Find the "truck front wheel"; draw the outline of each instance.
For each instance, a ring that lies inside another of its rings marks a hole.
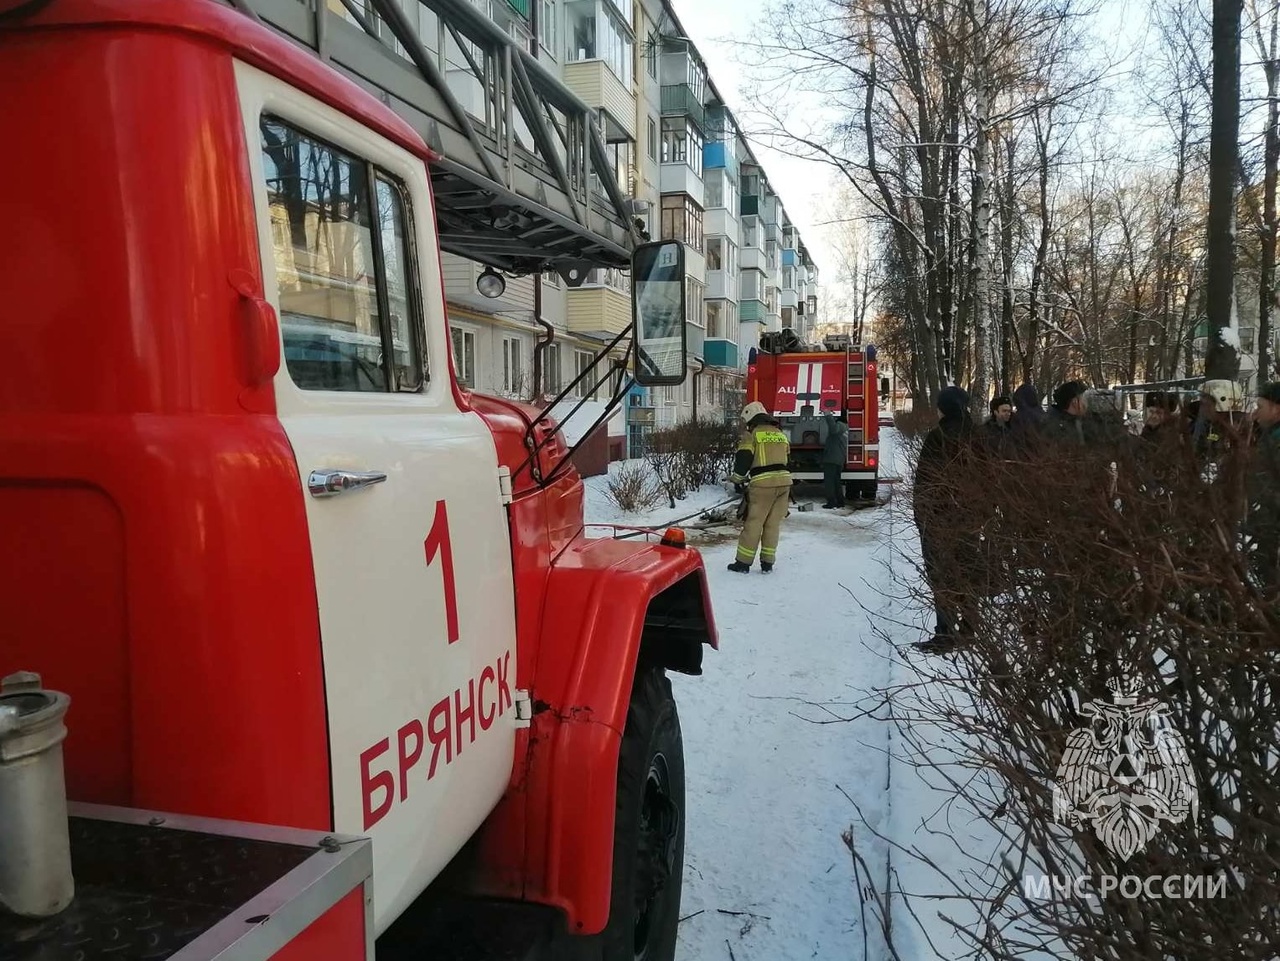
[[[610,921],[599,937],[600,961],[673,961],[675,950],[683,871],[685,788],[681,730],[670,683],[662,669],[640,667],[634,683],[619,757]]]

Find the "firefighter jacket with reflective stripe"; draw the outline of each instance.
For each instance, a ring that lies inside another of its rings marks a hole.
[[[776,426],[769,424],[762,424],[744,432],[735,458],[734,475],[748,476],[752,486],[767,487],[789,486],[791,482],[790,474],[787,466],[790,448],[787,436]]]

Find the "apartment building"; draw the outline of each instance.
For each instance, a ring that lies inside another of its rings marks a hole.
[[[746,356],[763,331],[792,327],[807,337],[817,320],[818,272],[793,224],[670,4],[659,0],[469,0],[597,114],[598,127],[619,186],[636,204],[643,227],[652,239],[677,239],[685,243],[689,377],[678,387],[632,390],[608,426],[615,454],[640,452],[646,431],[692,418],[733,418],[741,407]],[[581,287],[568,287],[557,274],[494,279],[493,272],[458,256],[446,255],[443,272],[456,367],[461,380],[472,389],[523,399],[550,398],[573,381],[630,322],[630,279],[624,270],[592,270]],[[461,105],[476,118],[490,110],[464,49],[437,16],[416,0],[399,0]],[[605,382],[593,393],[584,382],[573,393],[604,402],[626,374],[600,365]],[[517,138],[531,134],[518,122]]]

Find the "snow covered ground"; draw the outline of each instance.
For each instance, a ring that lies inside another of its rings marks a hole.
[[[735,549],[732,538],[702,545],[722,644],[705,658],[703,677],[673,676],[685,741],[688,809],[686,865],[678,957],[683,961],[783,961],[813,959],[880,961],[891,957],[871,902],[859,894],[868,888],[884,892],[891,848],[876,833],[908,846],[932,841],[922,822],[948,800],[922,783],[910,767],[890,760],[895,735],[890,724],[870,713],[887,689],[911,674],[900,648],[925,637],[925,612],[911,608],[893,574],[911,576],[916,536],[902,490],[897,505],[849,512],[823,511],[820,491],[800,489],[799,498],[816,502],[812,512],[793,512],[784,525],[775,572],[740,575],[725,570]],[[725,499],[719,488],[705,488],[676,505],[639,516],[622,514],[606,498],[604,477],[588,481],[588,522],[655,526]],[[911,932],[912,920],[894,914],[894,938],[902,959],[960,956]],[[893,431],[882,433],[883,476],[899,476]],[[866,867],[860,874],[841,834],[849,830]],[[893,868],[932,890],[937,882],[894,862]]]

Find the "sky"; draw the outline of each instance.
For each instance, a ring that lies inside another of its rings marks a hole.
[[[672,0],[677,16],[707,64],[713,82],[744,125],[749,111],[746,93],[752,80],[751,53],[740,44],[758,35],[758,24],[768,8],[767,0]],[[839,215],[833,206],[836,177],[826,165],[789,156],[757,142],[751,145],[793,222],[799,226],[802,235],[819,268],[822,283],[835,281],[837,258],[833,249],[834,229],[821,226]],[[1141,44],[1145,28],[1146,3],[1141,0],[1096,0],[1095,36],[1107,39],[1101,47],[1121,59],[1111,70],[1111,80],[1123,92],[1126,75]]]

